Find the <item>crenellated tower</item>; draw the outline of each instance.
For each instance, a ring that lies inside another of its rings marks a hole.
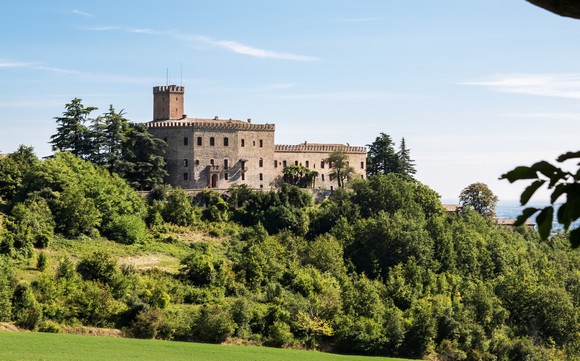
[[[169,85],[167,86],[157,86],[153,88],[154,99],[153,120],[175,120],[185,118],[184,109],[184,86]]]

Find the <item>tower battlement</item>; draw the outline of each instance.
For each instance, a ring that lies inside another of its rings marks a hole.
[[[168,85],[166,86],[157,86],[153,88],[154,101],[153,120],[175,120],[184,118],[184,86]]]

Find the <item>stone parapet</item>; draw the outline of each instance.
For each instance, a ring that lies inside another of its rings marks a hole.
[[[237,120],[223,120],[201,119],[195,119],[187,118],[183,120],[175,120],[153,121],[146,124],[150,128],[158,128],[162,127],[171,128],[179,128],[192,127],[201,130],[240,130],[263,131],[275,131],[275,124],[254,124]]]
[[[338,150],[342,151],[346,153],[366,154],[366,147],[355,146],[351,146],[340,144],[331,144],[304,143],[296,145],[275,145],[275,152],[290,152],[294,153],[298,152],[321,153],[331,153]]]

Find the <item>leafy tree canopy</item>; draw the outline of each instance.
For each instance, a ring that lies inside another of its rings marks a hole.
[[[495,214],[495,208],[499,198],[493,194],[486,184],[478,182],[471,184],[462,190],[459,197],[461,206],[466,209],[472,208],[484,217],[489,218],[493,218]]]

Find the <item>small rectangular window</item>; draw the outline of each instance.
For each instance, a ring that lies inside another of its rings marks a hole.
[[[214,163],[214,159],[210,159],[210,165],[212,165],[213,167]]]
[[[263,175],[261,172],[259,175],[259,180],[262,181],[263,179]]]
[[[163,140],[166,144],[168,142],[168,138],[166,137],[164,137]]]
[[[198,166],[199,166],[200,163],[198,159],[195,160],[195,165]]]
[[[283,167],[287,167],[287,162],[285,159],[283,162]]]
[[[245,180],[245,173],[242,173],[241,176],[241,180]]]
[[[274,160],[274,167],[277,168],[278,166],[278,161],[276,160]]]
[[[188,180],[188,173],[184,172],[186,173],[183,173],[183,180],[186,181]]]
[[[228,137],[224,137],[223,142],[223,144],[225,147],[229,146],[229,139]]]
[[[263,184],[260,184],[260,189],[264,188],[263,187]]]
[[[227,180],[229,179],[229,176],[227,172],[225,173],[224,174],[224,179]]]
[[[295,163],[296,166],[300,163],[296,160]]]
[[[325,179],[325,175],[323,173],[321,176],[322,181],[326,180]]]
[[[188,159],[184,159],[183,161],[183,165],[184,167],[188,167]]]
[[[202,146],[202,137],[197,137],[197,144],[198,146]]]
[[[362,162],[360,163],[361,169],[364,169],[364,162]]]
[[[215,139],[214,137],[210,137],[210,146],[215,146]]]
[[[259,142],[259,147],[263,147],[263,140],[260,139]]]
[[[183,142],[184,146],[187,146],[188,144],[188,138],[186,137],[185,136]]]
[[[259,160],[259,167],[263,167],[263,160],[261,157]]]
[[[245,140],[243,139],[241,139],[241,147],[244,147],[245,145]]]
[[[306,161],[305,163],[305,167],[308,168],[309,168],[309,161]]]
[[[320,167],[323,168],[325,167],[325,162],[323,161],[321,161]]]
[[[226,169],[227,171],[228,167],[228,159],[224,159],[224,169]]]

